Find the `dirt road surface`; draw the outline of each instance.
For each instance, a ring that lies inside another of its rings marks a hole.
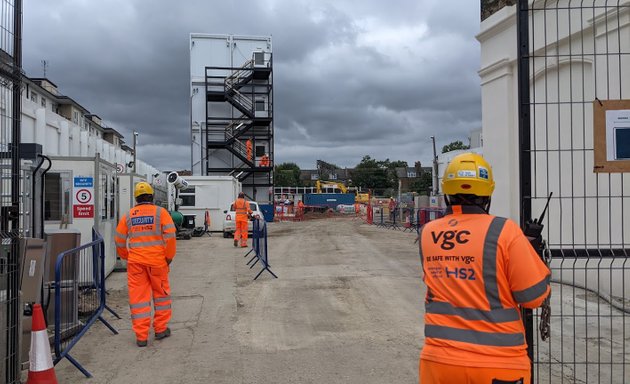
[[[108,304],[121,314],[123,320],[116,320],[106,312],[105,316],[121,333],[113,336],[101,323],[96,323],[71,353],[95,378],[87,379],[65,359],[56,368],[59,383],[232,383],[344,383],[379,384],[417,383],[418,352],[422,341],[421,307],[424,291],[421,285],[417,246],[413,242],[415,235],[366,225],[355,219],[336,219],[292,223],[273,223],[269,225],[269,250],[271,269],[280,277],[276,280],[266,272],[256,281],[252,280],[260,268],[249,269],[243,256],[247,250],[233,247],[232,240],[217,235],[178,242],[178,254],[172,266],[171,277],[173,304],[172,337],[160,341],[150,340],[147,348],[136,348],[129,318],[125,273],[114,273],[108,279]]]

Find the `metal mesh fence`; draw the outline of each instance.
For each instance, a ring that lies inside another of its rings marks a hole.
[[[630,178],[622,172],[606,173],[598,171],[595,162],[599,149],[594,122],[594,109],[604,101],[630,100],[630,1],[589,0],[585,1],[518,1],[520,135],[522,220],[533,218],[542,211],[549,193],[553,192],[545,225],[545,234],[551,254],[552,285],[551,312],[551,337],[545,342],[531,332],[540,326],[537,313],[529,333],[533,338],[534,381],[542,383],[630,383],[630,351],[626,346],[630,340],[630,306],[628,302],[630,287],[626,282],[630,276],[628,263],[630,230],[624,219],[630,216]]]
[[[19,337],[20,331],[19,327],[20,315],[19,294],[20,252],[19,239],[21,235],[20,224],[20,165],[19,161],[20,117],[20,77],[21,55],[20,51],[21,37],[21,1],[1,0],[0,5],[0,242],[0,377],[7,383],[18,383],[20,374]]]

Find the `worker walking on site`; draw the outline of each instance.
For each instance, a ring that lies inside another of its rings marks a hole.
[[[304,212],[305,206],[302,200],[298,200],[297,207],[297,215],[299,219],[302,219],[304,215]]]
[[[495,185],[490,166],[479,154],[467,153],[456,156],[447,166],[442,183],[447,209],[446,216],[423,225],[420,234],[420,253],[427,290],[425,302],[425,344],[421,352],[419,368],[420,383],[529,383],[531,374],[524,329],[519,307],[532,308],[539,307],[550,293],[550,272],[530,243],[541,239],[528,239],[516,223],[509,219],[493,216],[488,213],[492,193]]]
[[[236,214],[235,223],[236,226],[234,234],[234,246],[237,247],[240,239],[240,247],[247,247],[248,231],[248,222],[253,212],[250,207],[249,203],[245,199],[245,194],[242,192],[240,192],[236,201],[233,203]]]
[[[171,318],[171,304],[170,287],[168,275],[171,263],[176,253],[176,229],[173,221],[167,210],[153,204],[154,189],[146,182],[140,182],[135,185],[134,195],[137,205],[121,218],[116,229],[115,241],[117,253],[122,259],[127,260],[127,271],[129,298],[131,312],[132,328],[136,336],[136,344],[140,347],[147,346],[149,332],[151,325],[151,303],[153,299],[153,326],[157,340],[170,336],[171,332],[168,324]]]

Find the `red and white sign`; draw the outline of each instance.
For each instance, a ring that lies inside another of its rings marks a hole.
[[[74,205],[73,208],[73,217],[76,218],[94,218],[94,205]]]
[[[80,204],[89,204],[92,200],[92,192],[85,188],[81,188],[83,189],[80,189],[76,192],[75,197],[76,201]]]
[[[73,218],[94,218],[94,182],[93,177],[74,177],[73,202]]]

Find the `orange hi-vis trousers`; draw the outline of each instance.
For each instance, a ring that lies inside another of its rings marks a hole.
[[[240,245],[244,247],[247,246],[248,234],[248,221],[246,220],[236,220],[235,222],[236,228],[234,234],[234,239],[235,241],[240,240]]]
[[[449,384],[456,383],[479,384],[526,384],[530,383],[530,371],[523,369],[512,369],[496,368],[476,367],[458,366],[446,364],[420,359],[419,374],[419,384]]]
[[[137,263],[128,263],[127,267],[129,299],[131,312],[132,328],[136,335],[136,339],[141,341],[148,340],[149,332],[151,325],[151,302],[153,298],[153,308],[154,312],[153,327],[156,334],[165,331],[171,318],[171,305],[170,288],[168,276],[169,266],[157,267],[152,267]]]

